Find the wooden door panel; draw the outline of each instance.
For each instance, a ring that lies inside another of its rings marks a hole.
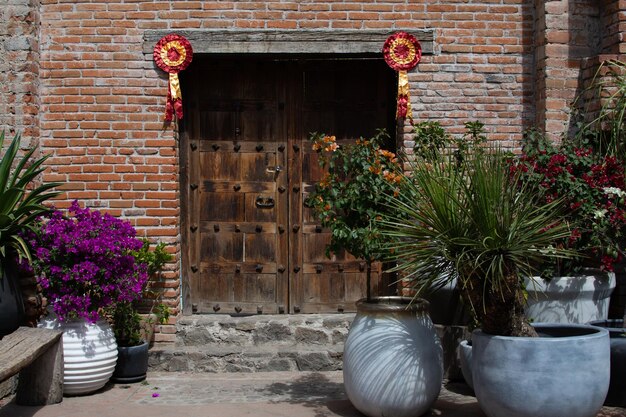
[[[240,177],[241,165],[242,165],[240,155],[228,152],[203,152],[200,162],[200,171],[204,177],[213,179],[214,180],[235,180]]]
[[[318,132],[335,136],[342,147],[360,137],[372,137],[378,129],[393,126],[393,115],[390,111],[389,87],[393,82],[393,76],[381,62],[365,61],[355,66],[353,62],[332,61],[328,62],[317,62],[303,67],[303,92],[301,119],[303,135],[301,162],[302,166],[301,183],[304,199],[313,191],[316,183],[323,179],[324,171],[318,166],[318,153],[312,150],[308,137],[309,132]],[[302,253],[299,260],[302,266],[302,279],[294,287],[294,302],[302,312],[343,311],[355,311],[354,302],[366,295],[365,283],[366,264],[343,251],[331,255],[330,259],[324,255],[326,245],[330,242],[330,232],[320,227],[319,222],[310,208],[303,207],[301,211],[302,231]],[[372,291],[376,294],[382,277],[380,265],[375,265],[372,272]]]
[[[246,234],[245,241],[245,262],[268,263],[276,263],[276,239],[274,234],[264,233],[258,233],[256,234]]]
[[[192,80],[193,92],[188,102],[192,109],[197,109],[185,122],[185,129],[189,138],[191,159],[198,161],[196,167],[191,167],[189,183],[198,185],[195,190],[190,191],[190,210],[187,223],[197,230],[189,234],[200,237],[192,240],[189,256],[189,272],[193,284],[191,298],[195,312],[214,312],[231,314],[276,313],[288,304],[287,277],[280,265],[287,265],[287,238],[279,230],[277,223],[286,224],[287,200],[277,189],[286,187],[286,172],[281,168],[286,164],[285,148],[286,138],[283,119],[280,114],[278,80],[281,76],[280,67],[270,62],[227,60],[202,61],[186,74]]]
[[[248,222],[276,222],[277,216],[276,197],[276,193],[246,193],[245,198],[246,203],[245,204],[246,208],[245,213],[246,214],[245,221]],[[275,233],[276,228],[272,226],[273,233]],[[266,232],[268,228],[264,228]]]
[[[208,192],[202,194],[200,200],[200,206],[199,215],[200,221],[205,222],[217,221],[224,222],[240,222],[244,220],[245,216],[245,194],[241,193],[228,192],[214,193]]]
[[[380,61],[243,59],[233,58],[206,59],[200,56],[182,77],[185,96],[186,115],[182,125],[189,165],[185,187],[189,199],[185,222],[188,251],[183,257],[190,284],[190,300],[196,313],[250,314],[286,312],[327,312],[354,311],[354,302],[365,294],[365,273],[362,262],[341,251],[330,259],[325,257],[325,247],[330,238],[328,230],[321,229],[311,210],[303,206],[303,200],[325,173],[318,165],[318,155],[310,149],[309,132],[316,131],[335,135],[341,140],[353,140],[361,136],[372,136],[377,128],[390,124],[387,106],[395,91],[394,74]],[[380,268],[375,268],[374,281],[380,277]]]
[[[202,234],[202,241],[201,262],[208,265],[212,262],[220,266],[225,263],[240,262],[244,260],[244,249],[243,245],[244,237],[244,233],[231,233],[220,230],[212,233],[210,232]]]
[[[251,154],[247,153],[241,154],[241,171],[240,178],[244,181],[260,181],[273,182],[276,174],[276,154],[273,152],[256,152],[258,153]]]
[[[243,303],[277,303],[276,292],[276,278],[275,274],[241,274],[235,279],[234,294],[234,299],[242,302]]]

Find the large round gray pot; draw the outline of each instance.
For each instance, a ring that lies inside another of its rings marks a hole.
[[[403,297],[378,297],[369,302],[362,300],[357,302],[357,313],[352,323],[344,347],[343,366],[344,386],[348,397],[357,410],[370,417],[416,417],[425,413],[436,399],[440,391],[443,377],[442,348],[433,324],[428,314],[428,302],[421,299],[414,300],[411,304],[411,298]]]
[[[589,324],[605,328],[610,332],[611,358],[611,374],[609,390],[605,402],[606,405],[613,406],[626,407],[626,326],[622,319],[595,321]]]
[[[488,335],[479,330],[474,331],[472,337],[472,367],[474,390],[481,409],[490,417],[595,417],[602,406],[608,390],[610,374],[610,346],[608,330],[593,326],[573,324],[534,324],[541,338],[496,336]]]

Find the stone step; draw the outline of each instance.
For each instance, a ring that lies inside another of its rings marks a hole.
[[[233,345],[243,348],[267,344],[328,345],[343,345],[353,318],[355,314],[311,314],[309,315],[259,315],[236,317],[225,315],[201,315],[185,316],[179,319],[177,323],[176,344],[180,346],[212,346],[221,347]]]
[[[299,315],[260,315],[236,317],[227,315],[204,315],[182,316],[177,323],[176,343],[172,345],[158,345],[150,349],[149,367],[153,371],[233,372],[290,371],[330,371],[342,369],[343,347],[354,314],[305,314]],[[469,336],[465,327],[435,325],[442,344],[444,353],[444,373],[448,379],[460,378],[457,350],[458,343]]]

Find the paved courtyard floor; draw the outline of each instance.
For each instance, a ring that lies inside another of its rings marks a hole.
[[[65,397],[61,404],[40,407],[17,406],[7,399],[0,403],[0,417],[162,417],[166,416],[187,417],[239,417],[243,416],[270,417],[363,417],[347,400],[343,387],[342,372],[284,372],[215,374],[169,373],[150,373],[146,382],[133,384],[109,384],[100,391],[91,395],[78,397]],[[432,409],[426,416],[471,417],[484,417],[474,397],[464,383],[447,383]],[[598,416],[604,417],[626,417],[626,409],[605,407]]]

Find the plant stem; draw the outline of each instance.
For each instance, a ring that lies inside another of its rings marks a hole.
[[[372,301],[371,300],[371,272],[372,260],[368,258],[367,262],[366,283],[366,297],[368,302]]]

